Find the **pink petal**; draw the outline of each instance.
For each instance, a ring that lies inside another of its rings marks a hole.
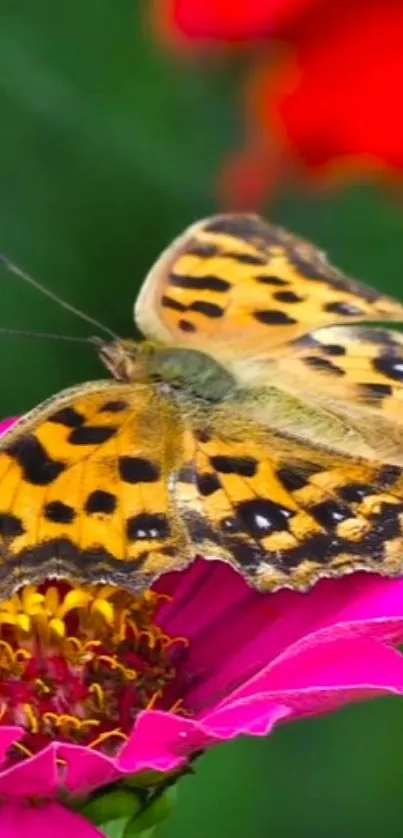
[[[256,709],[252,702],[239,702],[238,706],[228,707],[204,717],[200,722],[161,711],[146,711],[140,714],[130,739],[123,749],[117,761],[118,768],[126,772],[134,773],[147,769],[162,771],[169,771],[179,766],[191,753],[242,734],[258,734],[263,735],[269,733],[276,722],[285,717],[289,712],[288,708],[267,700]]]
[[[8,802],[0,806],[0,832],[1,838],[20,838],[25,835],[29,838],[59,838],[70,835],[76,838],[102,838],[102,834],[94,826],[79,815],[68,810],[54,802],[48,802],[41,806],[37,802],[34,806],[20,802]]]
[[[241,735],[268,735],[278,721],[286,718],[290,713],[289,708],[271,700],[265,695],[254,695],[253,697],[240,700],[230,704],[223,704],[218,710],[210,713],[203,717],[203,726],[215,734],[227,739],[231,739]]]
[[[60,744],[57,748],[57,756],[66,762],[64,785],[71,794],[75,792],[85,794],[97,788],[119,779],[119,773],[115,767],[115,762],[111,759],[104,755],[88,748],[71,744]]]
[[[230,703],[241,699],[252,698],[259,694],[266,694],[266,700],[275,701],[291,708],[293,716],[310,712],[323,712],[359,697],[369,697],[385,693],[394,694],[403,694],[403,656],[396,650],[369,638],[357,638],[355,639],[333,640],[312,646],[301,644],[300,650],[294,654],[286,654],[264,670],[233,694]],[[309,697],[309,711],[306,702]],[[222,707],[227,704],[223,700]]]
[[[0,436],[1,436],[11,427],[17,422],[19,417],[10,417],[12,418],[5,419],[1,421],[0,422]]]
[[[17,726],[8,726],[0,726],[0,767],[3,762],[10,747],[24,735],[23,729]],[[0,774],[1,777],[1,771]]]
[[[196,711],[202,707],[213,706],[219,697],[227,695],[241,683],[246,681],[292,645],[308,635],[325,633],[335,637],[365,635],[382,640],[397,642],[403,638],[403,580],[388,580],[372,574],[360,573],[338,580],[322,580],[307,595],[285,590],[272,595],[261,595],[246,586],[242,579],[225,566],[201,561],[199,567],[183,574],[171,602],[161,610],[161,622],[169,633],[185,634],[190,640],[189,653],[186,666],[193,676],[187,692],[188,704]],[[190,588],[192,573],[196,584],[193,594]],[[226,591],[217,603],[216,590]],[[189,611],[191,603],[193,607],[193,616]],[[192,595],[189,603],[186,594]]]
[[[317,585],[309,595],[309,605],[314,607],[316,630],[341,624],[355,625],[361,634],[363,630],[373,635],[374,630],[379,639],[403,639],[403,580],[383,578],[372,573],[360,572],[340,580],[324,580]],[[293,598],[301,595],[290,593]]]
[[[0,796],[19,797],[48,797],[53,795],[57,792],[59,785],[59,776],[56,758],[56,746],[51,744],[38,754],[0,773]]]
[[[170,771],[183,763],[190,752],[203,748],[214,741],[215,736],[209,736],[200,724],[193,720],[161,711],[151,711],[140,713],[130,739],[123,749],[117,761],[118,768],[124,772],[135,773],[148,769],[159,771]]]

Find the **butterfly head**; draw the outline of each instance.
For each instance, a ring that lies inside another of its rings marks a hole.
[[[150,341],[118,340],[114,342],[97,341],[97,350],[102,361],[117,380],[128,382],[154,382],[166,385],[171,388],[185,391],[209,401],[220,401],[235,385],[234,378],[224,366],[206,353],[180,346],[169,346]]]

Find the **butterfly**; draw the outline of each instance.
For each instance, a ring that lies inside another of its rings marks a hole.
[[[36,583],[50,577],[70,578],[82,583],[108,581],[137,592],[152,584],[162,573],[183,569],[199,557],[227,562],[259,591],[307,590],[322,577],[337,577],[362,569],[393,577],[403,573],[403,334],[371,323],[403,321],[403,305],[345,276],[329,264],[324,253],[310,243],[247,213],[212,216],[192,226],[161,255],[146,279],[135,305],[135,320],[146,340],[97,340],[98,354],[114,378],[82,384],[63,391],[21,418],[0,440],[0,595],[7,596],[27,582]]]

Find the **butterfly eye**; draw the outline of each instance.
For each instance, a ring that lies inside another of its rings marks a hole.
[[[140,377],[136,373],[136,362],[138,358],[141,344],[138,344],[134,341],[128,341],[118,340],[109,343],[98,341],[97,348],[98,355],[106,367],[112,374],[115,379],[119,381],[133,381]]]

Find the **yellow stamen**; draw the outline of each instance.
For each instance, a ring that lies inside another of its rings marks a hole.
[[[108,664],[112,670],[117,670],[121,672],[127,680],[135,680],[137,674],[135,670],[127,668],[120,662],[110,656],[104,655],[100,655],[98,659],[100,663],[103,662]]]
[[[20,648],[15,651],[15,653],[14,658],[17,663],[20,662],[22,663],[32,658],[32,654],[26,649]]]
[[[189,639],[183,636],[175,637],[176,638],[171,638],[165,635],[162,635],[161,642],[163,646],[164,650],[167,650],[173,646],[177,646],[178,644],[182,644],[186,647],[189,647]]]
[[[103,689],[99,683],[93,683],[89,688],[89,692],[93,697],[94,705],[97,710],[103,711],[105,708],[105,697]]]
[[[25,746],[25,745],[18,741],[14,742],[13,747],[17,749],[26,757],[31,757],[33,756],[33,752]]]
[[[35,680],[35,688],[38,695],[43,696],[50,695],[52,691],[51,688],[43,679],[38,678],[36,679]]]
[[[30,730],[33,734],[38,733],[39,729],[39,724],[38,719],[31,705],[29,704],[24,704],[23,709],[26,715],[27,719],[28,726]]]
[[[160,690],[159,690],[154,692],[154,693],[148,702],[145,708],[147,710],[151,710],[155,706],[156,702],[160,699],[162,695]]]
[[[180,698],[178,700],[174,702],[169,709],[169,712],[174,713],[178,713],[183,710],[183,700],[184,699]]]
[[[75,586],[67,581],[59,584],[26,585],[8,600],[0,603],[0,724],[17,724],[25,728],[26,736],[10,750],[8,765],[37,752],[54,740],[83,744],[113,755],[127,739],[138,712],[164,705],[165,690],[175,677],[176,670],[170,657],[170,650],[179,645],[188,646],[186,637],[172,638],[161,630],[155,618],[159,605],[171,597],[150,590],[138,596],[110,585]],[[186,713],[180,698],[172,703],[171,712]]]
[[[150,630],[142,630],[138,635],[138,640],[140,644],[143,639],[144,639],[152,651],[155,647],[156,640],[154,635],[152,631]]]
[[[102,734],[94,740],[90,742],[89,747],[93,749],[97,748],[109,740],[113,738],[117,738],[125,743],[128,741],[128,737],[118,728],[117,729],[106,732]]]

